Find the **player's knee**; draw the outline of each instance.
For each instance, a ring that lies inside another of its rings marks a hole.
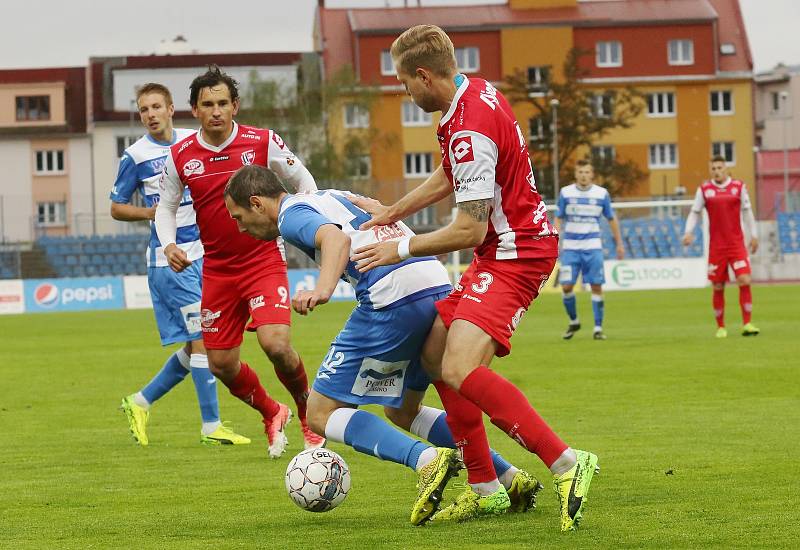
[[[307,403],[307,422],[311,430],[318,435],[325,437],[325,430],[329,416],[332,412],[331,408],[327,406],[324,399],[316,392],[312,391],[309,396]]]
[[[262,346],[264,351],[270,360],[279,370],[292,371],[297,366],[294,361],[296,354],[289,341],[277,340],[268,343]]]
[[[751,276],[746,274],[742,275],[737,278],[737,284],[740,286],[746,286],[751,284]]]

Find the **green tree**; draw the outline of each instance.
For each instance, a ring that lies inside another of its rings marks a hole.
[[[290,147],[303,161],[321,187],[332,187],[365,192],[368,180],[354,177],[364,156],[369,156],[372,147],[391,147],[396,137],[375,127],[346,129],[335,142],[330,133],[329,121],[334,117],[343,117],[342,110],[346,102],[368,111],[380,96],[379,88],[359,83],[351,67],[347,65],[326,80],[321,79],[319,60],[316,54],[305,55],[298,67],[297,84],[271,80],[261,80],[255,72],[251,74],[247,93],[243,99],[243,107],[237,119],[242,123],[275,129]]]
[[[533,135],[538,133],[538,139],[532,141],[529,148],[534,164],[538,187],[545,197],[554,197],[552,131],[553,110],[550,101],[557,99],[559,181],[562,186],[573,179],[574,162],[578,153],[587,150],[614,129],[629,129],[646,106],[643,94],[632,87],[607,91],[601,95],[586,89],[581,80],[588,72],[579,65],[580,58],[589,53],[573,47],[568,53],[563,66],[563,81],[551,81],[545,77],[537,87],[526,71],[518,70],[505,78],[503,91],[512,105],[525,104],[531,105],[535,114],[531,122]],[[624,193],[646,177],[647,173],[631,160],[594,158],[596,179],[607,187],[612,194]],[[521,125],[525,134],[524,121]]]

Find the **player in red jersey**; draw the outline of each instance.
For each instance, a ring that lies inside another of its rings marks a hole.
[[[443,163],[422,185],[390,207],[376,208],[373,219],[361,228],[392,223],[442,199],[454,191],[459,213],[448,226],[428,234],[374,244],[357,250],[354,258],[362,271],[394,263],[411,256],[435,255],[475,247],[475,257],[451,295],[436,304],[439,312],[425,348],[426,365],[442,378],[436,384],[448,414],[448,422],[465,459],[470,487],[455,502],[433,518],[462,520],[507,509],[507,495],[492,468],[481,411],[488,414],[492,422],[525,448],[538,455],[552,471],[561,506],[561,530],[574,529],[582,514],[586,496],[598,459],[591,453],[571,449],[547,426],[517,387],[487,367],[494,357],[510,353],[510,337],[552,271],[558,252],[558,234],[547,221],[545,205],[537,191],[525,139],[507,100],[487,81],[458,74],[452,42],[438,26],[420,25],[406,31],[393,43],[391,51],[398,77],[415,103],[426,112],[442,111],[438,134]]]
[[[716,155],[711,162],[711,179],[703,183],[697,190],[694,202],[686,223],[683,245],[690,245],[693,241],[693,232],[700,213],[704,207],[708,213],[710,235],[708,265],[708,277],[713,287],[713,308],[718,327],[716,335],[718,339],[727,337],[724,319],[724,288],[728,278],[728,267],[732,269],[739,287],[739,299],[743,323],[742,336],[756,336],[761,331],[751,323],[752,302],[750,262],[742,226],[743,219],[750,237],[749,251],[755,253],[758,247],[757,228],[746,186],[742,181],[733,179],[728,174],[725,158]]]
[[[259,241],[239,231],[225,206],[223,193],[230,176],[243,165],[258,164],[272,169],[284,183],[301,192],[316,190],[315,180],[274,131],[238,125],[233,119],[239,108],[237,82],[213,65],[206,73],[195,78],[190,87],[190,102],[193,114],[201,123],[200,132],[171,146],[160,184],[160,202],[156,211],[157,233],[170,266],[179,272],[191,264],[183,250],[176,243],[176,214],[185,185],[191,189],[201,239],[206,251],[202,277],[201,324],[211,370],[229,389],[231,393],[261,413],[269,443],[269,456],[275,458],[283,454],[287,442],[284,429],[291,416],[288,407],[270,398],[253,370],[239,359],[243,330],[255,331],[260,345],[274,366],[277,376],[294,398],[301,422],[306,448],[323,446],[324,440],[308,428],[306,421],[307,379],[302,360],[290,344],[290,300],[285,259],[276,242]]]

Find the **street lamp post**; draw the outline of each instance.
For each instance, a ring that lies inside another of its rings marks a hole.
[[[558,140],[558,107],[560,103],[558,99],[554,98],[550,101],[552,112],[552,138],[553,160],[554,201],[557,203],[559,194],[559,163]]]
[[[784,186],[784,207],[786,212],[792,211],[791,203],[789,193],[789,170],[788,149],[787,126],[787,122],[789,121],[788,104],[788,91],[780,91],[780,96],[782,101],[783,123],[783,136]]]

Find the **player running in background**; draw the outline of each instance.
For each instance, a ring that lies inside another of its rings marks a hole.
[[[694,203],[687,219],[682,243],[687,246],[693,242],[693,232],[703,207],[708,213],[710,235],[708,265],[708,278],[713,286],[712,304],[718,327],[716,334],[717,339],[727,337],[724,319],[725,300],[724,295],[725,284],[728,279],[728,266],[732,269],[739,287],[739,300],[743,323],[742,336],[756,336],[761,331],[751,323],[752,302],[750,261],[742,227],[743,218],[750,236],[749,251],[754,254],[758,248],[757,227],[746,186],[742,181],[729,177],[725,159],[716,155],[711,161],[711,179],[703,183],[697,190]]]
[[[248,444],[250,440],[234,432],[220,422],[216,381],[210,372],[200,329],[200,308],[203,247],[200,241],[191,196],[187,190],[181,199],[177,217],[177,243],[193,263],[190,268],[178,274],[169,268],[153,224],[147,252],[148,282],[156,321],[163,347],[180,342],[185,345],[174,353],[151,381],[139,391],[124,398],[120,408],[126,414],[133,437],[141,445],[148,445],[147,426],[150,407],[190,373],[195,387],[202,419],[201,442],[209,444]],[[161,84],[147,83],[136,91],[140,120],[147,130],[146,134],[126,149],[120,160],[118,175],[110,196],[112,218],[122,221],[153,221],[159,196],[158,182],[170,145],[196,132],[187,129],[173,128],[174,107],[170,91]],[[140,193],[145,206],[134,206],[131,201],[136,192]]]
[[[545,423],[518,388],[488,367],[493,357],[510,353],[510,337],[551,273],[558,253],[558,234],[547,222],[546,207],[538,194],[524,136],[506,99],[487,81],[458,74],[453,44],[444,31],[434,25],[419,25],[406,30],[392,45],[391,52],[398,78],[416,104],[426,112],[442,111],[438,132],[443,161],[431,177],[392,206],[379,210],[361,229],[390,224],[444,198],[454,190],[458,213],[449,225],[431,233],[361,247],[353,257],[362,272],[403,261],[411,257],[435,255],[475,247],[475,257],[452,294],[436,304],[439,313],[426,344],[425,357],[441,357],[441,377],[444,383],[457,390],[470,406],[444,401],[448,422],[468,468],[469,488],[450,506],[438,512],[434,519],[462,519],[492,513],[509,506],[506,491],[499,482],[492,466],[480,411],[487,413],[493,423],[528,450],[538,455],[551,471],[560,502],[562,531],[576,528],[598,460],[594,454],[569,448]]]
[[[619,225],[611,205],[610,195],[606,189],[594,183],[594,171],[590,160],[577,160],[575,171],[576,182],[560,189],[555,223],[561,237],[560,270],[559,281],[562,287],[564,305],[570,321],[563,338],[569,340],[581,327],[577,313],[576,297],[573,290],[579,274],[583,283],[591,286],[594,325],[593,338],[598,341],[607,339],[602,329],[604,314],[604,303],[602,286],[605,282],[604,273],[604,259],[599,222],[601,216],[605,217],[609,222],[616,245],[617,259],[624,259],[624,252]],[[560,224],[565,219],[563,228]]]
[[[270,398],[261,384],[255,371],[240,359],[240,347],[245,329],[256,332],[259,344],[273,364],[278,378],[295,399],[306,448],[323,446],[324,440],[308,428],[306,420],[307,378],[301,358],[290,343],[290,324],[291,316],[286,264],[282,251],[275,242],[262,242],[240,233],[224,206],[223,191],[231,174],[244,165],[256,164],[271,167],[287,185],[300,191],[316,191],[316,185],[310,173],[273,130],[241,126],[232,120],[239,107],[238,83],[213,65],[207,72],[194,79],[190,87],[190,102],[193,114],[202,124],[197,134],[173,145],[167,158],[161,181],[161,198],[156,213],[157,232],[170,266],[177,272],[192,266],[192,260],[176,243],[176,215],[185,187],[193,196],[201,240],[205,247],[201,321],[203,337],[212,371],[229,389],[232,394],[261,413],[269,443],[269,456],[277,459],[285,450],[287,440],[284,430],[291,417],[290,408]]]
[[[457,469],[453,439],[442,410],[420,405],[430,381],[421,366],[421,349],[436,316],[435,301],[444,298],[452,288],[445,267],[434,257],[407,259],[399,264],[360,274],[349,257],[356,246],[414,234],[403,222],[363,231],[357,227],[371,217],[340,191],[328,190],[310,194],[288,195],[272,172],[259,166],[246,166],[237,171],[226,188],[226,206],[241,229],[257,239],[273,240],[280,235],[321,265],[316,288],[298,292],[293,299],[294,310],[303,315],[329,300],[341,277],[355,287],[358,305],[333,343],[314,381],[308,404],[309,424],[316,432],[371,456],[405,465],[419,473],[419,494],[410,519],[416,525],[426,522],[439,506],[442,488]],[[541,486],[532,476],[512,466],[496,453],[492,453],[493,467],[508,489],[514,509],[521,512],[535,505],[535,496]],[[362,404],[383,404],[386,416],[397,425],[441,448],[437,449],[407,436],[371,413],[355,409]]]

